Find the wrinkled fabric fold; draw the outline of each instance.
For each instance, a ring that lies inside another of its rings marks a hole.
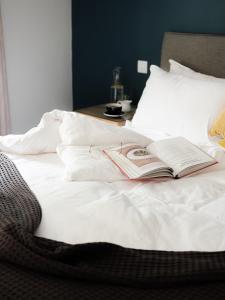
[[[158,294],[159,299],[191,299],[199,299],[211,299],[213,289],[214,295],[213,299],[222,299],[225,291],[225,252],[177,252],[134,250],[107,243],[97,243],[77,245],[72,245],[36,237],[33,235],[41,220],[41,208],[36,198],[12,162],[4,154],[0,154],[0,267],[0,296],[4,299],[95,299],[149,299],[158,299],[153,297]]]

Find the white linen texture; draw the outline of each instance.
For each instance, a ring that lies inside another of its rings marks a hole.
[[[126,128],[121,128],[106,124],[102,122],[77,113],[55,110],[51,112],[44,114],[38,126],[30,130],[23,135],[11,135],[0,138],[0,151],[17,154],[31,155],[35,154],[52,153],[57,152],[62,161],[65,165],[64,175],[64,179],[68,180],[85,181],[92,180],[96,181],[100,180],[105,181],[126,180],[125,176],[121,174],[117,167],[106,157],[102,150],[108,146],[118,145],[133,142],[145,146],[150,143],[150,139]]]
[[[125,247],[138,249],[176,251],[220,251],[225,250],[225,220],[224,216],[225,206],[225,156],[224,151],[214,145],[206,144],[203,149],[217,158],[220,163],[205,170],[200,171],[188,177],[177,180],[140,182],[124,180],[123,176],[117,171],[114,165],[107,166],[110,161],[104,161],[101,150],[102,145],[94,145],[89,156],[90,143],[97,141],[108,147],[111,142],[121,142],[121,137],[128,136],[128,141],[125,137],[122,142],[139,142],[143,145],[148,144],[151,140],[129,130],[127,136],[123,128],[116,128],[88,119],[89,128],[82,126],[84,119],[74,113],[55,111],[45,115],[38,127],[23,136],[15,136],[7,137],[0,139],[0,149],[7,153],[14,162],[41,204],[43,217],[40,225],[36,233],[37,236],[73,244],[96,242],[105,242],[117,244]],[[63,180],[62,175],[65,171],[64,162],[69,169],[69,164],[73,166],[68,175],[75,179],[75,181]],[[80,131],[74,138],[75,126],[71,129],[70,125],[76,123]],[[95,173],[95,166],[99,163],[101,167]],[[83,176],[82,180],[77,180],[78,176]],[[56,154],[56,147],[61,158]],[[93,138],[97,135],[98,139]],[[77,170],[73,167],[78,166]],[[30,155],[21,155],[25,153]]]
[[[38,126],[33,128],[24,134],[22,135],[9,135],[0,137],[0,151],[3,151],[11,153],[22,154],[26,155],[29,154],[54,153],[56,150],[57,145],[59,145],[61,141],[59,131],[59,126],[61,125],[63,117],[65,114],[65,112],[57,110],[44,114]]]
[[[60,158],[65,165],[64,178],[69,181],[88,181],[109,181],[109,182],[127,179],[119,170],[115,165],[103,152],[106,147],[102,147],[76,146],[64,146],[62,145],[57,148],[57,152]]]
[[[65,167],[56,153],[35,155],[22,155],[8,154],[18,168],[24,178],[37,197],[42,207],[43,219],[35,235],[72,244],[77,244],[93,242],[108,242],[130,248],[152,250],[181,251],[220,251],[225,250],[225,220],[224,216],[225,208],[225,159],[224,152],[220,152],[221,158],[221,163],[191,176],[177,180],[171,180],[164,182],[142,182],[122,180],[110,182],[102,181],[66,181],[61,178]],[[216,147],[205,149],[216,154]]]

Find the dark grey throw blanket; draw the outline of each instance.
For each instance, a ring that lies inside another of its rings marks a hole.
[[[35,299],[66,300],[74,299],[89,300],[119,300],[127,299],[131,300],[160,299],[172,300],[177,299],[224,299],[225,291],[225,252],[212,253],[180,252],[146,251],[127,249],[112,244],[98,243],[70,246],[66,244],[35,237],[33,233],[41,221],[41,211],[38,201],[21,176],[13,163],[4,154],[0,154],[0,300],[8,299],[29,300]],[[80,228],[73,228],[74,231]]]

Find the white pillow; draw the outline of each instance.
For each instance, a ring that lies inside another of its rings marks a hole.
[[[214,119],[225,105],[225,82],[221,80],[212,81],[189,78],[183,75],[166,72],[156,66],[151,66],[151,75],[147,82],[132,122],[133,127],[139,129],[149,129],[163,132],[175,136],[183,136],[195,143],[201,143],[208,142],[208,129]]]
[[[170,66],[170,71],[171,73],[183,75],[188,77],[191,78],[203,80],[211,81],[215,81],[224,82],[225,84],[225,79],[219,78],[212,76],[200,73],[193,70],[179,63],[172,59],[169,60]]]

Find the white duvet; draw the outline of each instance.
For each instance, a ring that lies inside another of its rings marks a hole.
[[[225,157],[224,152],[212,145],[204,145],[204,149],[218,158],[219,164],[192,176],[177,180],[170,180],[163,182],[129,182],[107,161],[101,155],[101,143],[107,146],[124,142],[136,141],[143,144],[148,143],[148,139],[129,130],[107,126],[85,117],[81,117],[75,114],[56,111],[46,115],[37,128],[22,136],[16,136],[0,137],[0,150],[4,151],[15,163],[23,176],[36,195],[41,205],[43,213],[42,221],[35,235],[74,244],[92,242],[108,242],[131,248],[176,251],[218,251],[225,250]],[[100,160],[103,173],[96,173],[96,166]],[[91,171],[85,173],[85,164]],[[83,158],[82,146],[86,151]]]

